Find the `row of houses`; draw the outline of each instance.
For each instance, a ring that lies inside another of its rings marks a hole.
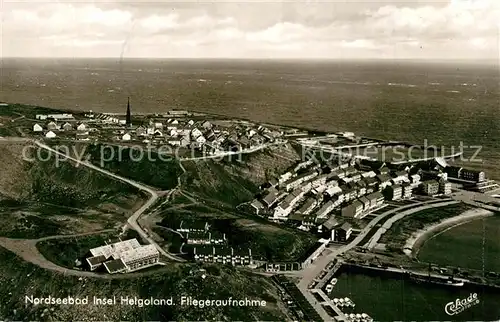
[[[207,231],[202,232],[187,232],[185,237],[187,244],[202,245],[221,245],[226,244],[227,240],[225,234],[217,232]]]
[[[451,184],[450,182],[443,178],[442,178],[438,180],[427,180],[422,182],[421,187],[421,192],[426,195],[430,196],[434,196],[440,194],[445,195],[449,195],[452,193]]]
[[[407,171],[397,171],[389,173],[389,168],[383,168],[376,172],[372,170],[363,172],[346,163],[339,166],[335,169],[328,173],[323,173],[318,169],[309,171],[297,176],[290,172],[283,175],[276,181],[280,191],[274,186],[276,182],[270,182],[270,187],[262,200],[254,200],[251,204],[257,214],[274,208],[273,219],[286,220],[291,213],[295,212],[301,215],[310,215],[315,211],[315,217],[319,220],[327,219],[333,210],[364,196],[377,192],[383,192],[387,200],[395,200],[412,197],[412,191],[420,184],[420,177],[417,173],[410,176]],[[295,189],[289,193],[290,188]]]
[[[378,208],[383,205],[384,201],[384,196],[379,192],[375,192],[368,195],[360,197],[360,198],[355,200],[350,204],[342,208],[341,211],[342,216],[349,217],[357,219],[361,219],[363,214],[367,214],[368,212]]]
[[[253,265],[254,263],[251,249],[245,250],[236,250],[231,247],[217,247],[205,245],[194,247],[193,252],[193,256],[195,261],[210,263],[229,264],[235,266],[240,265],[244,266]]]
[[[266,138],[266,129],[260,126],[261,130],[249,128],[227,130],[218,128],[208,121],[203,121],[197,122],[190,120],[187,122],[181,122],[176,119],[169,119],[165,125],[161,122],[150,121],[148,126],[142,125],[128,132],[126,136],[121,138],[123,140],[140,140],[147,142],[152,139],[159,140],[172,146],[203,148],[208,152],[215,153],[230,150],[239,150],[257,147],[271,140],[275,140],[275,137]]]
[[[67,122],[61,125],[53,121],[46,124],[45,128],[41,125],[37,123],[33,125],[33,132],[42,132],[46,129],[50,131],[71,131],[75,130],[75,128],[74,124]],[[82,132],[88,131],[88,126],[84,123],[80,123],[80,124],[76,126],[76,130]]]
[[[355,200],[351,203],[341,209],[342,216],[349,217],[357,219],[361,219],[363,214],[367,214],[369,210],[373,210],[382,205],[384,201],[384,198],[380,192],[376,192],[369,195],[361,197]]]

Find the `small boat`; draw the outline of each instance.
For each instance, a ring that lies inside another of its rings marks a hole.
[[[332,284],[328,284],[326,287],[326,292],[329,293],[333,290],[333,285]]]
[[[335,286],[338,281],[338,279],[337,278],[333,278],[330,282],[331,285]]]

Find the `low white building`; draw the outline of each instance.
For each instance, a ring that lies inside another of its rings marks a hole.
[[[92,256],[86,259],[92,271],[103,265],[110,274],[117,273],[130,272],[155,265],[159,262],[159,253],[154,245],[149,245],[141,246],[136,239],[125,240],[113,244],[101,246],[90,250]]]
[[[125,141],[130,141],[131,139],[131,135],[129,133],[125,133],[122,137],[122,140]]]

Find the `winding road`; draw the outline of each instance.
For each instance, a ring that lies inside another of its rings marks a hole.
[[[151,195],[147,202],[132,215],[129,217],[127,221],[130,227],[139,233],[141,237],[156,247],[161,254],[166,257],[177,261],[177,259],[166,252],[138,225],[137,221],[140,216],[159,199],[156,191],[142,184],[127,178],[122,177],[88,162],[76,159],[54,149],[38,141],[34,141],[36,145],[58,155],[62,156],[69,160],[76,162],[78,165],[82,165],[118,180],[129,184]]]

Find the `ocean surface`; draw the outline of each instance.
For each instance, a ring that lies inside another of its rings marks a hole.
[[[2,59],[0,100],[51,107],[108,112],[125,112],[127,96],[131,96],[132,112],[163,112],[173,108],[198,110],[261,121],[332,131],[348,130],[365,136],[424,144],[459,148],[461,142],[466,146],[482,146],[479,155],[468,166],[484,169],[490,177],[500,178],[500,74],[498,65],[460,62],[368,61],[343,61],[207,60],[150,60],[74,59],[54,60]],[[470,157],[476,148],[466,151]]]

